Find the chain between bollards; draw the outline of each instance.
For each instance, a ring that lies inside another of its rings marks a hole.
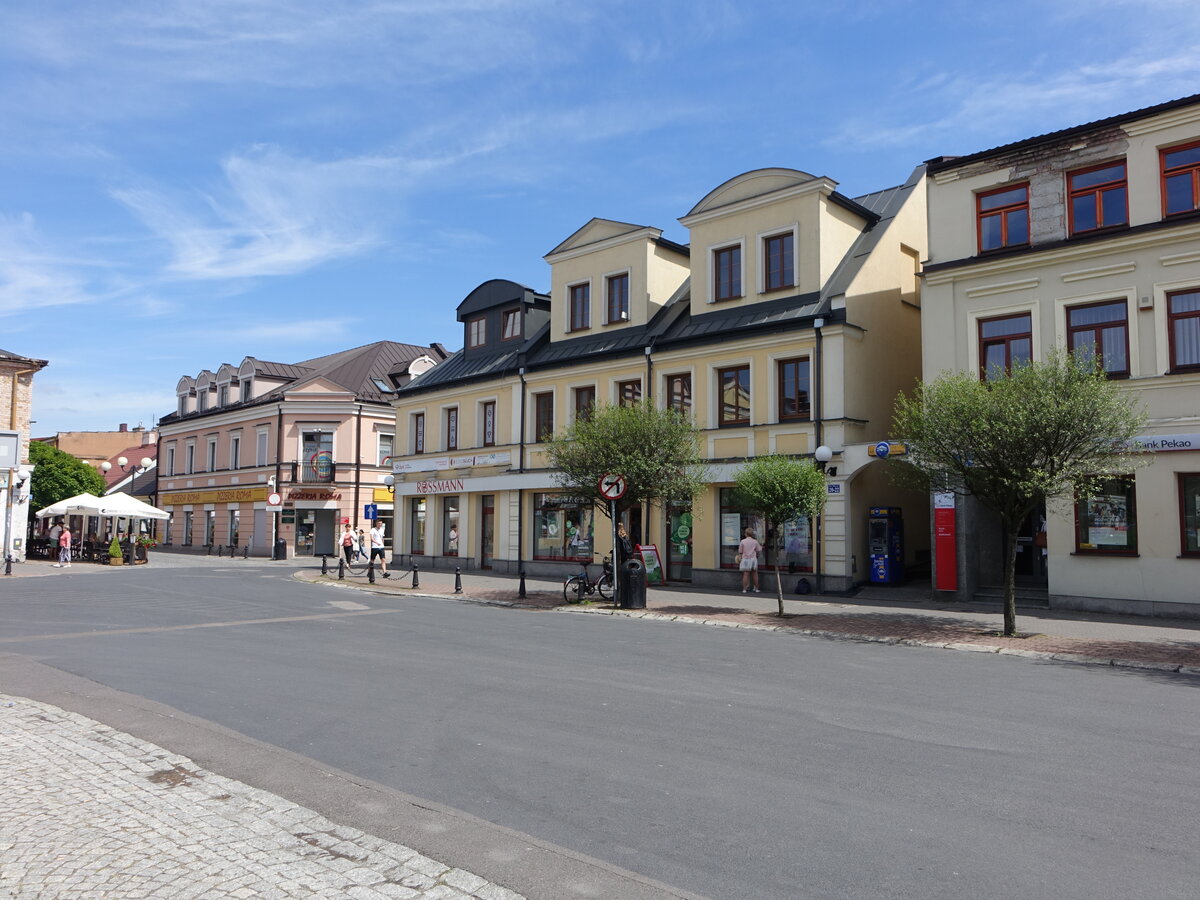
[[[455,567],[455,588],[454,592],[457,594],[463,593],[461,577],[461,567]]]
[[[519,569],[519,593],[518,595],[520,599],[526,599],[527,596],[526,591],[526,583],[525,581],[526,575],[523,566]]]

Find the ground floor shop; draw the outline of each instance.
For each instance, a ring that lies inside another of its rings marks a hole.
[[[928,505],[925,495],[893,487],[877,461],[862,447],[846,449],[841,471],[827,478],[828,502],[822,517],[798,519],[769,529],[760,516],[737,505],[732,483],[737,464],[713,466],[717,479],[691,505],[624,509],[619,517],[647,561],[660,569],[667,581],[719,588],[740,588],[741,578],[736,557],[741,539],[749,528],[765,548],[761,572],[782,574],[785,591],[845,591],[871,579],[869,520],[871,508],[885,506],[907,513],[908,541],[900,550],[908,575],[928,579]],[[613,548],[612,522],[591,499],[572,496],[559,489],[550,472],[500,474],[476,478],[431,479],[396,483],[393,557],[395,565],[488,570],[543,576],[564,576],[577,572],[581,564],[599,563]]]
[[[1058,608],[1200,618],[1200,593],[1195,586],[1200,570],[1200,434],[1144,435],[1142,442],[1152,454],[1149,464],[1104,483],[1093,495],[1052,503],[1033,512],[1017,534],[1016,586],[1019,602]],[[995,515],[967,497],[935,496],[935,586],[960,600],[997,598],[1003,586],[1005,534]]]
[[[307,488],[285,489],[273,498],[274,492],[264,486],[169,493],[162,496],[160,503],[172,515],[161,528],[163,547],[174,550],[212,554],[269,557],[276,553],[276,546],[287,557],[337,555],[337,537],[346,523],[367,532],[375,519],[383,527],[386,547],[390,548],[394,531],[392,494],[374,486],[357,491],[361,504],[354,506],[354,490],[336,488],[317,490]]]

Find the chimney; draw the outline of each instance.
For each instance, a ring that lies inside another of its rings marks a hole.
[[[119,432],[124,433],[128,431],[128,423],[121,423],[119,426]]]

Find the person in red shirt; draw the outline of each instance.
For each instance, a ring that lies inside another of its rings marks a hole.
[[[72,536],[68,525],[64,524],[58,537],[59,555],[59,562],[53,565],[56,567],[70,567],[72,540]]]

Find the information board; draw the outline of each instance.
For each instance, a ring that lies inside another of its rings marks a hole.
[[[635,551],[641,558],[646,570],[646,580],[648,584],[664,584],[664,573],[657,545],[640,545],[635,546]]]

